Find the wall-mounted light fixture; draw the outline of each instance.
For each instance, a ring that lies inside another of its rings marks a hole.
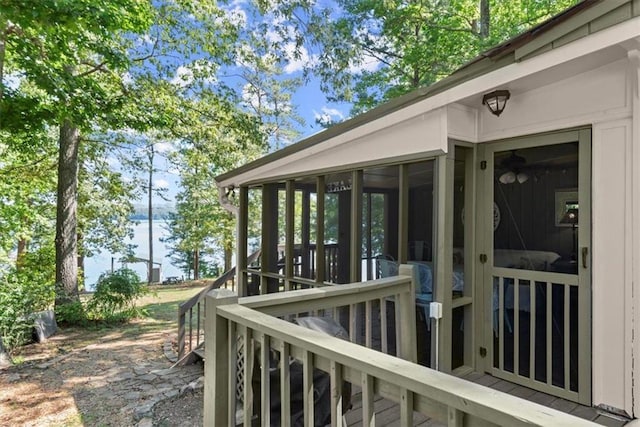
[[[483,96],[482,104],[487,106],[491,113],[498,116],[503,112],[506,105],[507,101],[510,97],[510,92],[507,90],[495,90],[495,91],[488,93]]]

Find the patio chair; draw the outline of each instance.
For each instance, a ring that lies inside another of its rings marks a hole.
[[[433,291],[432,287],[433,282],[431,269],[428,265],[419,262],[409,261],[408,264],[415,265],[418,271],[419,286],[416,290],[416,305],[422,309],[424,313],[427,330],[430,330],[430,304],[433,300]]]
[[[375,278],[380,278],[396,276],[398,275],[398,264],[393,258],[388,255],[380,255],[376,257],[377,273],[377,277]]]

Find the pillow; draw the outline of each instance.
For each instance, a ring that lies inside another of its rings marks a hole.
[[[549,265],[559,259],[560,255],[554,252],[548,251],[542,251],[532,250],[528,251],[524,250],[496,249],[494,252],[494,265],[497,267],[516,268],[534,270],[546,270]]]

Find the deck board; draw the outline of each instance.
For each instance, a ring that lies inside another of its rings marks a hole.
[[[595,408],[585,406],[499,379],[489,375],[476,372],[472,372],[462,377],[462,378],[536,403],[582,418],[590,420],[602,425],[617,427],[622,426],[628,422],[616,416],[611,416]],[[383,398],[376,396],[374,403],[374,409],[376,416],[376,426],[400,426],[400,408],[398,404]],[[359,387],[353,386],[352,407],[344,416],[349,427],[362,427],[362,398]],[[418,427],[441,427],[445,425],[414,411],[413,426]]]

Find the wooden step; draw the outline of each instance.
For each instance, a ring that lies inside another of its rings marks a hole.
[[[205,359],[205,351],[204,346],[200,346],[193,350],[193,353],[197,355],[203,360]]]

